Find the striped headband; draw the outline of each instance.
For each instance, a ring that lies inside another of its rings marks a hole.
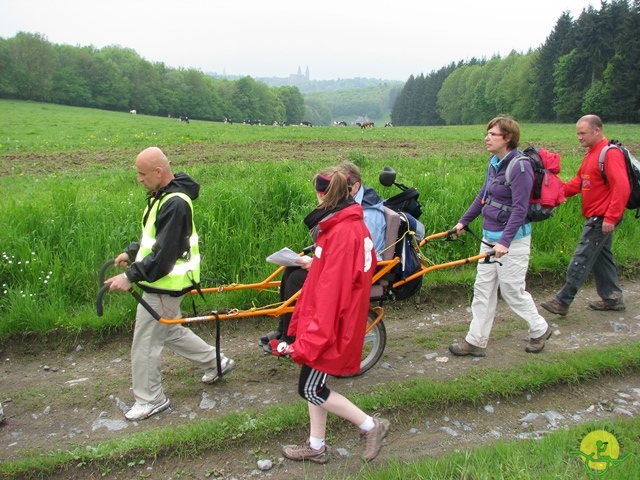
[[[322,174],[318,174],[315,178],[315,188],[318,193],[324,194],[329,186],[330,182],[331,182],[331,178],[326,176]],[[350,179],[350,175],[346,175],[346,178],[348,186],[351,186]]]

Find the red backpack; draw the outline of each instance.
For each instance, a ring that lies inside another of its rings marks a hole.
[[[527,218],[532,222],[544,221],[554,215],[556,207],[566,200],[564,192],[564,183],[557,175],[560,171],[561,158],[559,154],[548,151],[542,148],[531,147],[526,148],[521,154],[508,163],[506,170],[504,185],[511,187],[511,172],[517,164],[523,173],[524,167],[521,162],[525,160],[529,161],[533,169],[534,175],[534,181],[530,198]],[[504,205],[493,205],[506,211],[511,211],[513,207]],[[488,199],[487,204],[496,204]]]

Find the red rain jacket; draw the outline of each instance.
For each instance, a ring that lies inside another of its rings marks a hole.
[[[561,179],[557,175],[561,169],[561,156],[556,153],[550,152],[541,147],[538,151],[545,169],[556,175],[551,175],[545,174],[541,191],[540,200],[534,200],[544,206],[555,207],[566,201],[564,190],[564,185]]]
[[[294,311],[287,335],[295,337],[293,359],[296,363],[308,366],[326,374],[337,376],[359,373],[364,337],[370,302],[371,281],[376,267],[376,255],[370,234],[363,220],[363,210],[359,204],[353,204],[319,223],[320,232],[317,239],[313,261]]]

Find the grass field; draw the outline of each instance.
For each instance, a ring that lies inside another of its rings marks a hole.
[[[243,283],[261,280],[273,270],[263,259],[284,245],[299,251],[311,241],[301,220],[316,205],[310,180],[319,169],[348,159],[360,166],[366,183],[376,188],[385,199],[399,190],[377,184],[377,175],[387,164],[398,171],[398,182],[419,189],[424,212],[421,219],[430,234],[452,227],[476,194],[484,176],[487,155],[483,142],[484,126],[418,128],[292,127],[253,126],[194,121],[187,125],[171,119],[26,102],[0,101],[0,180],[3,227],[0,231],[1,256],[0,337],[33,331],[42,334],[54,329],[97,330],[117,328],[134,306],[131,298],[110,302],[103,318],[95,317],[96,272],[105,260],[112,258],[139,235],[138,224],[146,192],[137,184],[133,163],[137,152],[153,144],[164,148],[176,171],[185,170],[202,184],[201,195],[196,204],[196,222],[200,234],[204,275]],[[578,238],[582,224],[579,199],[573,198],[559,208],[555,218],[535,225],[531,274],[562,275]],[[564,170],[560,175],[567,180],[576,171],[583,154],[571,125],[522,125],[522,145],[534,144],[562,153]],[[636,274],[640,225],[629,213],[616,238],[615,246],[618,263],[626,274]],[[439,263],[476,254],[479,245],[469,237],[464,242],[430,244],[423,252],[430,262]],[[474,275],[473,267],[429,273],[424,286],[440,282],[470,282]],[[634,147],[629,139],[640,138],[640,126],[612,125],[606,133]],[[242,307],[266,301],[263,294],[250,293],[230,294],[225,307]],[[471,226],[480,231],[479,219]]]
[[[0,231],[0,342],[35,331],[43,339],[53,332],[107,332],[132,322],[134,302],[128,295],[108,299],[104,318],[95,316],[94,300],[98,287],[96,273],[103,261],[116,255],[140,234],[138,224],[145,197],[144,189],[135,183],[134,156],[146,146],[157,145],[166,151],[175,169],[187,171],[202,184],[202,194],[196,205],[196,221],[200,234],[205,274],[234,281],[255,281],[273,270],[263,258],[285,245],[298,250],[310,242],[301,220],[316,203],[309,180],[318,169],[347,159],[359,165],[368,184],[386,198],[398,191],[378,185],[377,174],[387,164],[397,169],[399,182],[419,189],[424,209],[422,220],[430,234],[452,227],[471,201],[484,178],[487,155],[482,142],[484,126],[422,128],[288,127],[257,127],[192,121],[188,126],[176,120],[27,102],[0,101],[0,206],[3,222]],[[461,390],[457,380],[435,386],[419,382],[403,385],[401,398],[397,392],[374,392],[357,399],[362,406],[408,408],[431,397],[434,404],[475,401],[475,396],[512,394],[515,388],[540,388],[638,368],[637,345],[627,345],[601,352],[594,350],[556,362],[537,363],[531,369],[507,371],[495,377],[484,375],[466,379],[474,387]],[[572,478],[585,472],[579,464],[565,461],[572,436],[560,431],[543,442],[529,442],[458,454],[419,464],[391,465],[362,478]],[[195,428],[136,437],[125,445],[106,445],[1,464],[1,478],[42,478],[49,472],[82,462],[107,465],[197,444],[203,439],[216,438],[223,447],[227,438],[243,428],[243,420],[230,416]],[[535,226],[531,274],[562,276],[581,231],[580,199],[571,199],[559,209],[555,218]],[[523,145],[535,144],[563,154],[563,179],[571,178],[584,154],[576,139],[574,125],[523,125]],[[629,214],[616,235],[615,252],[622,271],[631,276],[637,275],[640,223]],[[258,417],[259,432],[246,435],[246,443],[263,441],[258,434],[282,428],[300,428],[305,421],[302,407],[274,409],[268,417]],[[435,263],[472,255],[478,250],[477,242],[467,238],[465,243],[434,243],[423,253]],[[450,282],[471,282],[476,271],[473,266],[430,274],[423,287]],[[607,125],[607,136],[619,139],[637,152],[640,125]],[[621,422],[614,427],[632,441],[629,449],[637,451],[637,421]],[[233,305],[267,301],[262,296],[233,296],[227,300]],[[622,478],[635,478],[632,470]]]

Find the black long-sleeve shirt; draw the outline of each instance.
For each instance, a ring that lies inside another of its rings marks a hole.
[[[156,241],[152,249],[152,253],[136,263],[135,258],[140,246],[140,242],[133,242],[125,250],[133,264],[124,272],[131,282],[147,281],[151,283],[160,279],[172,271],[178,259],[183,257],[191,249],[189,240],[192,234],[192,210],[184,199],[178,196],[173,196],[165,201],[158,212],[156,219]],[[185,173],[180,172],[176,174],[174,178],[170,183],[147,198],[149,207],[155,201],[160,201],[165,194],[176,192],[180,192],[189,196],[193,202],[198,196],[200,186],[195,180]],[[163,290],[157,290],[147,286],[140,286],[146,291],[152,293],[167,293]],[[185,292],[175,292],[180,295]]]

